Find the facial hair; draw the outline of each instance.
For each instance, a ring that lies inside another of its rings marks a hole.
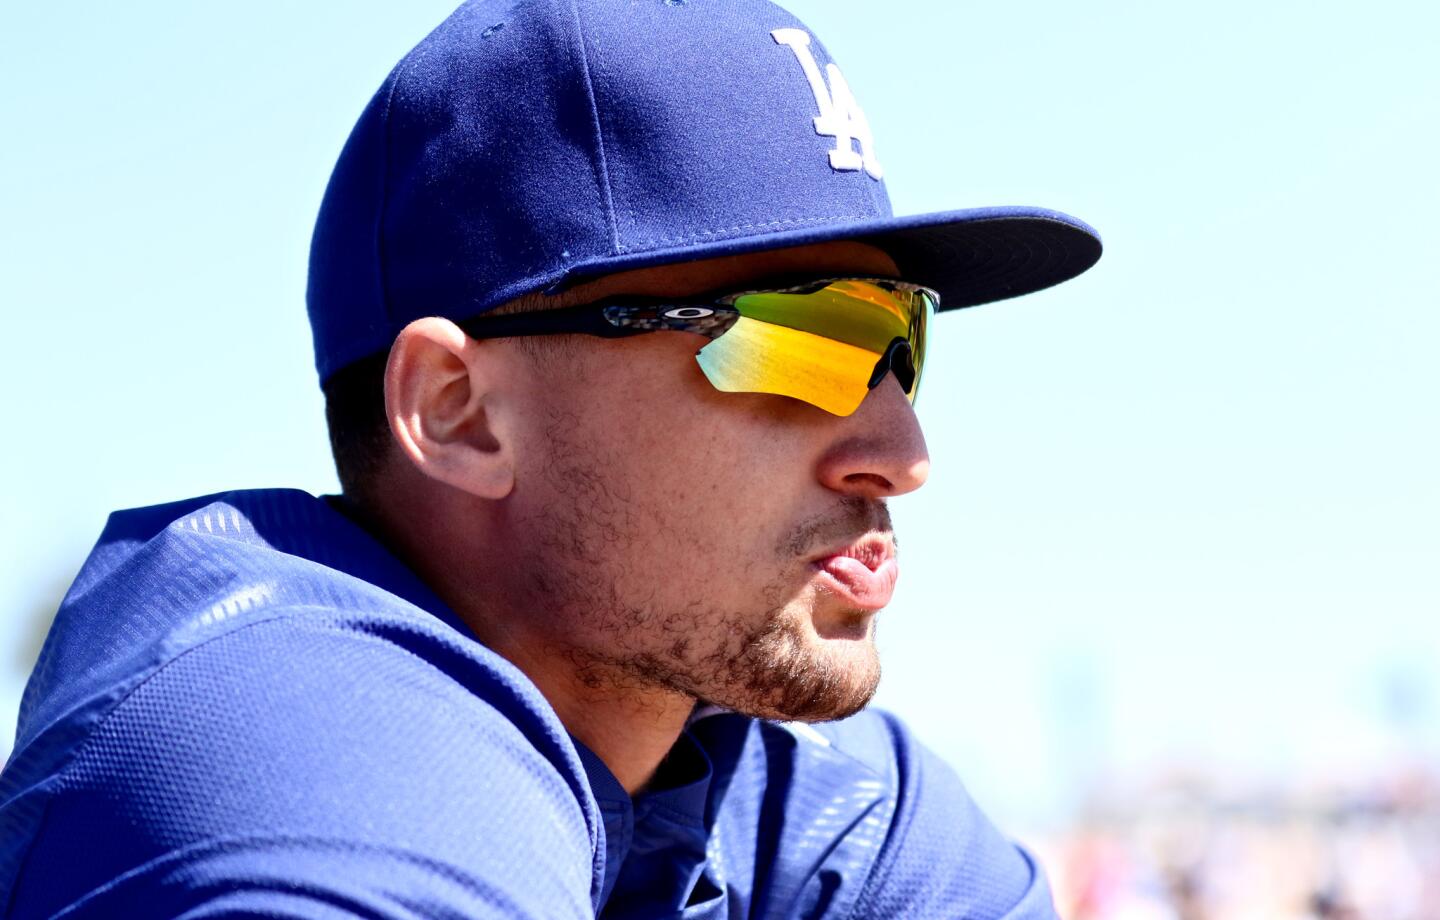
[[[694,581],[690,598],[661,600],[656,585],[672,585],[664,571],[641,571],[645,555],[633,553],[635,535],[673,532],[660,507],[641,505],[645,494],[606,477],[604,471],[622,469],[569,442],[573,426],[557,422],[551,428],[554,460],[545,476],[555,496],[526,526],[537,537],[529,555],[529,601],[557,626],[550,640],[551,652],[567,659],[580,683],[599,694],[667,691],[760,718],[821,722],[850,716],[868,704],[878,686],[880,671],[871,618],[859,638],[822,641],[814,634],[812,605],[796,591],[811,577],[806,556],[873,530],[890,531],[890,519],[882,502],[842,496],[826,514],[800,523],[768,547],[757,548],[756,565],[771,563],[778,574],[742,609],[723,608],[707,600],[707,584]]]

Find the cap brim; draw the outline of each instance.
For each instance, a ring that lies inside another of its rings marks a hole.
[[[620,271],[837,240],[853,240],[868,243],[885,251],[895,260],[904,279],[934,288],[941,296],[941,311],[1011,298],[1038,291],[1077,276],[1095,264],[1103,251],[1099,234],[1082,220],[1048,209],[1012,206],[969,209],[903,217],[841,222],[793,230],[704,242],[602,258],[570,267],[549,289],[557,290],[591,278]]]

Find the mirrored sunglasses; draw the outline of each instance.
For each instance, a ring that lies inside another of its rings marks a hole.
[[[929,288],[896,280],[873,278],[832,278],[777,289],[749,290],[696,301],[618,297],[583,305],[552,310],[485,316],[460,325],[474,339],[573,333],[615,338],[663,330],[696,333],[712,340],[697,350],[697,361],[710,383],[720,391],[764,393],[794,397],[841,417],[853,413],[871,390],[892,371],[911,402],[915,399],[924,362],[927,325],[940,304],[938,294]]]

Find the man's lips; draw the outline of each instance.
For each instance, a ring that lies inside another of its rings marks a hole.
[[[872,611],[881,609],[890,602],[899,571],[891,541],[879,536],[868,536],[837,550],[832,550],[811,563],[830,592],[855,607]]]

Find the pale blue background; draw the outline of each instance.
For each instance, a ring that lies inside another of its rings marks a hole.
[[[882,620],[887,702],[960,768],[984,803],[1005,822],[1055,822],[1096,782],[1124,783],[1168,764],[1280,783],[1440,754],[1440,488],[1437,244],[1440,240],[1440,7],[1422,0],[1345,3],[882,3],[799,0],[792,5],[833,51],[870,118],[898,212],[996,204],[1041,204],[1079,215],[1103,231],[1108,253],[1093,272],[1052,292],[944,318],[919,409],[931,442],[934,476],[922,494],[894,503],[906,569],[895,603]],[[282,485],[334,489],[302,302],[309,229],[332,163],[356,115],[392,64],[450,10],[450,2],[9,4],[0,34],[0,300],[6,328],[0,541],[0,752],[7,751],[36,623],[78,566],[109,510],[232,488]]]

